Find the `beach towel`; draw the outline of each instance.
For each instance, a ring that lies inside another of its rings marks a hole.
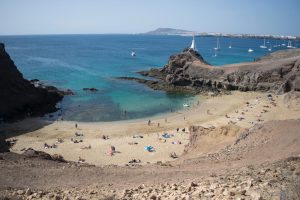
[[[149,145],[150,146],[146,146],[144,149],[149,152],[155,151],[154,150],[154,148],[153,147]]]
[[[164,133],[162,136],[162,137],[167,138],[174,137],[174,135],[172,134]]]

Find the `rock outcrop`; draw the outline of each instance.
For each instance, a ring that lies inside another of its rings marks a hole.
[[[31,148],[30,148],[26,150],[25,150],[23,154],[24,155],[27,157],[34,158],[44,159],[49,160],[61,162],[66,162],[62,156],[58,154],[51,155],[45,152],[41,151],[37,151]]]
[[[57,102],[61,101],[63,97],[63,93],[62,93],[56,88],[51,86],[47,87],[37,87],[29,81],[23,78],[23,76],[17,68],[6,51],[4,44],[0,43],[0,119],[3,121],[14,120],[18,118],[22,118],[26,116],[40,116],[44,114],[49,112],[53,112],[57,110],[55,106]]]
[[[149,76],[156,77],[162,81],[174,86],[192,88],[197,91],[219,91],[223,90],[258,91],[272,91],[280,94],[291,91],[300,91],[300,50],[288,51],[284,51],[279,54],[275,54],[270,58],[262,59],[259,61],[248,63],[243,63],[217,67],[209,65],[198,52],[191,49],[185,49],[183,52],[176,55],[171,56],[167,64],[160,71],[159,69],[160,74],[151,72],[156,70],[150,70],[150,72],[142,72],[141,74]]]
[[[82,90],[84,91],[97,92],[99,90],[95,88],[83,88]]]
[[[10,147],[8,143],[5,139],[4,135],[0,134],[0,153],[5,152],[9,152],[9,149]]]

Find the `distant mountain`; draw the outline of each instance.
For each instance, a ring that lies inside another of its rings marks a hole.
[[[184,30],[179,29],[165,28],[158,28],[158,29],[144,33],[144,34],[155,35],[186,35],[195,33],[196,32]]]

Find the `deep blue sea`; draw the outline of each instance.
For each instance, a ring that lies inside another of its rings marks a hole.
[[[114,77],[125,76],[140,76],[135,72],[155,67],[161,67],[166,64],[170,55],[179,52],[191,44],[192,37],[174,36],[125,35],[46,35],[40,36],[0,36],[0,42],[5,43],[7,51],[26,79],[38,79],[46,83],[62,89],[72,89],[77,95],[65,97],[59,105],[62,109],[62,113],[65,120],[88,121],[109,121],[142,118],[164,113],[183,108],[181,104],[193,101],[193,97],[181,94],[171,94],[161,91],[155,91],[143,85],[130,81],[118,80]],[[213,37],[196,37],[196,44],[199,52],[208,62],[214,65],[221,65],[255,60],[254,59],[270,52],[266,49],[260,49],[259,46],[264,42],[260,39],[246,39],[220,38],[221,51],[215,53],[213,49],[216,45],[217,40]],[[276,48],[272,45],[281,44],[288,41],[278,41],[272,40],[267,43],[268,47],[272,46],[272,51],[286,48],[281,46]],[[100,91],[94,93],[82,91],[86,87],[94,87]],[[248,54],[248,48],[252,48],[254,52]],[[130,56],[132,51],[136,53],[135,57]],[[227,48],[231,42],[232,48]]]

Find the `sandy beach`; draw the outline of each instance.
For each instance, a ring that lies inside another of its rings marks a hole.
[[[37,150],[44,151],[52,155],[59,154],[63,156],[66,160],[77,161],[82,158],[84,162],[101,166],[108,165],[125,165],[133,159],[140,160],[142,165],[143,164],[169,161],[175,159],[170,157],[170,153],[174,153],[180,157],[189,138],[188,129],[190,125],[200,125],[204,127],[216,127],[232,123],[242,128],[250,128],[256,124],[266,122],[271,120],[292,119],[299,117],[300,109],[289,109],[283,102],[284,95],[268,97],[266,93],[250,92],[245,93],[241,92],[234,92],[230,95],[226,95],[214,97],[206,96],[199,96],[199,106],[197,102],[188,107],[176,112],[150,118],[125,121],[91,123],[60,121],[51,123],[41,122],[40,119],[27,119],[13,124],[4,124],[1,129],[6,135],[10,135],[10,139],[17,139],[17,143],[13,146],[12,151],[18,153],[22,153],[25,149],[30,148]],[[108,151],[112,145],[117,149],[113,156],[108,155]],[[154,152],[149,152],[144,148],[151,145],[154,149]],[[45,143],[51,146],[55,144],[57,148],[45,148]],[[41,127],[35,127],[37,120],[41,123]],[[103,135],[108,136],[108,139],[102,139]],[[168,133],[165,137],[161,136],[165,133]],[[148,120],[152,123],[148,126]],[[74,136],[76,132],[80,136]],[[13,134],[23,133],[19,135],[13,135]],[[58,142],[59,137],[62,141]],[[74,143],[75,139],[78,143]]]

